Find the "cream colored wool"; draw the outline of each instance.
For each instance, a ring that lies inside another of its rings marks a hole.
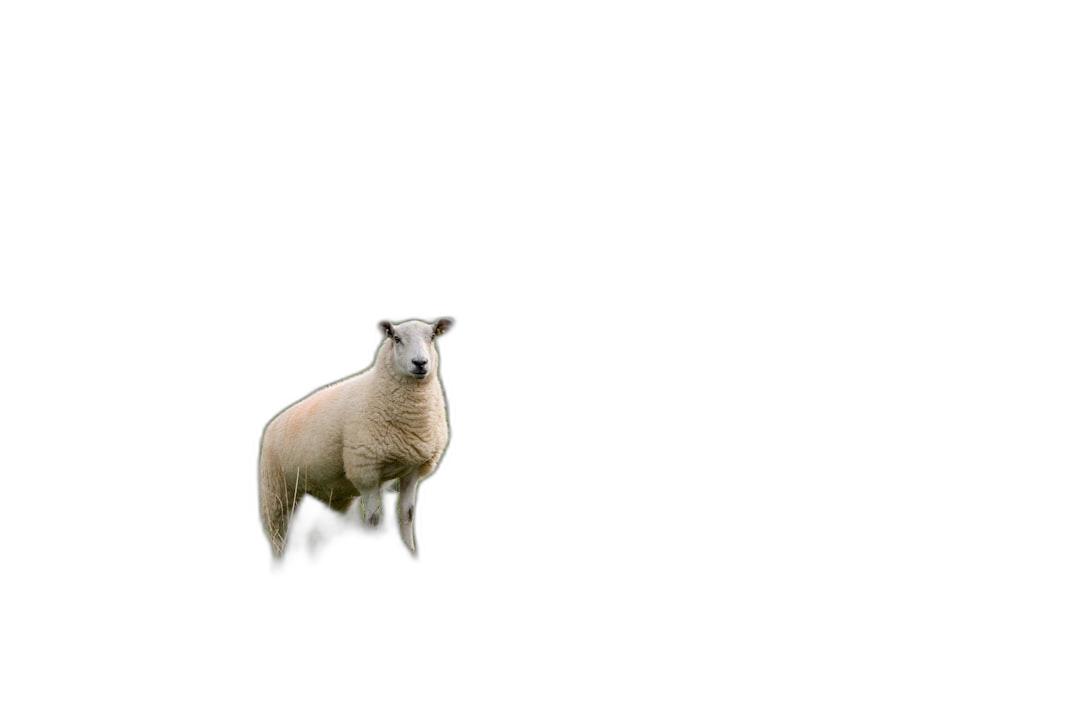
[[[433,472],[447,446],[448,434],[444,393],[438,375],[438,355],[433,338],[449,329],[452,319],[442,318],[433,324],[412,320],[396,326],[386,322],[380,324],[387,336],[380,346],[374,364],[362,372],[317,390],[276,415],[264,429],[260,453],[260,513],[275,556],[284,554],[290,519],[305,492],[343,513],[355,497],[360,496],[363,521],[376,527],[381,519],[381,486],[398,479],[398,510],[400,534],[411,552],[415,553],[414,516],[418,482]]]

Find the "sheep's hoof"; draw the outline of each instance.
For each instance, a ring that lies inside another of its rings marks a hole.
[[[378,535],[379,531],[379,525],[382,521],[382,517],[378,515],[370,516],[367,520],[367,535]]]
[[[368,522],[371,527],[378,527],[380,523],[381,519],[381,511],[375,511],[371,516]]]

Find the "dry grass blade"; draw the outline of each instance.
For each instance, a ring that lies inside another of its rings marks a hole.
[[[293,520],[293,516],[296,512],[296,492],[300,487],[300,466],[296,466],[296,481],[293,487],[293,508],[288,513],[289,520]]]

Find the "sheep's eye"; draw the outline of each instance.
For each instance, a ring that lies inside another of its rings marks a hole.
[[[401,339],[400,336],[395,335],[394,337],[394,341],[399,344],[401,343]]]

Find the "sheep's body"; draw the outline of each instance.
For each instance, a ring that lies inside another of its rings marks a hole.
[[[418,482],[434,470],[447,446],[448,434],[444,394],[437,373],[437,353],[432,342],[435,335],[449,327],[449,319],[440,320],[435,326],[415,321],[396,326],[384,325],[388,336],[380,346],[375,363],[367,370],[317,390],[279,413],[264,429],[260,454],[260,512],[276,557],[284,552],[290,519],[304,492],[316,497],[338,511],[345,511],[353,498],[360,496],[364,521],[377,526],[381,517],[380,487],[394,479],[399,479],[399,522],[403,539],[414,552],[413,517]],[[428,369],[428,358],[435,361]]]

